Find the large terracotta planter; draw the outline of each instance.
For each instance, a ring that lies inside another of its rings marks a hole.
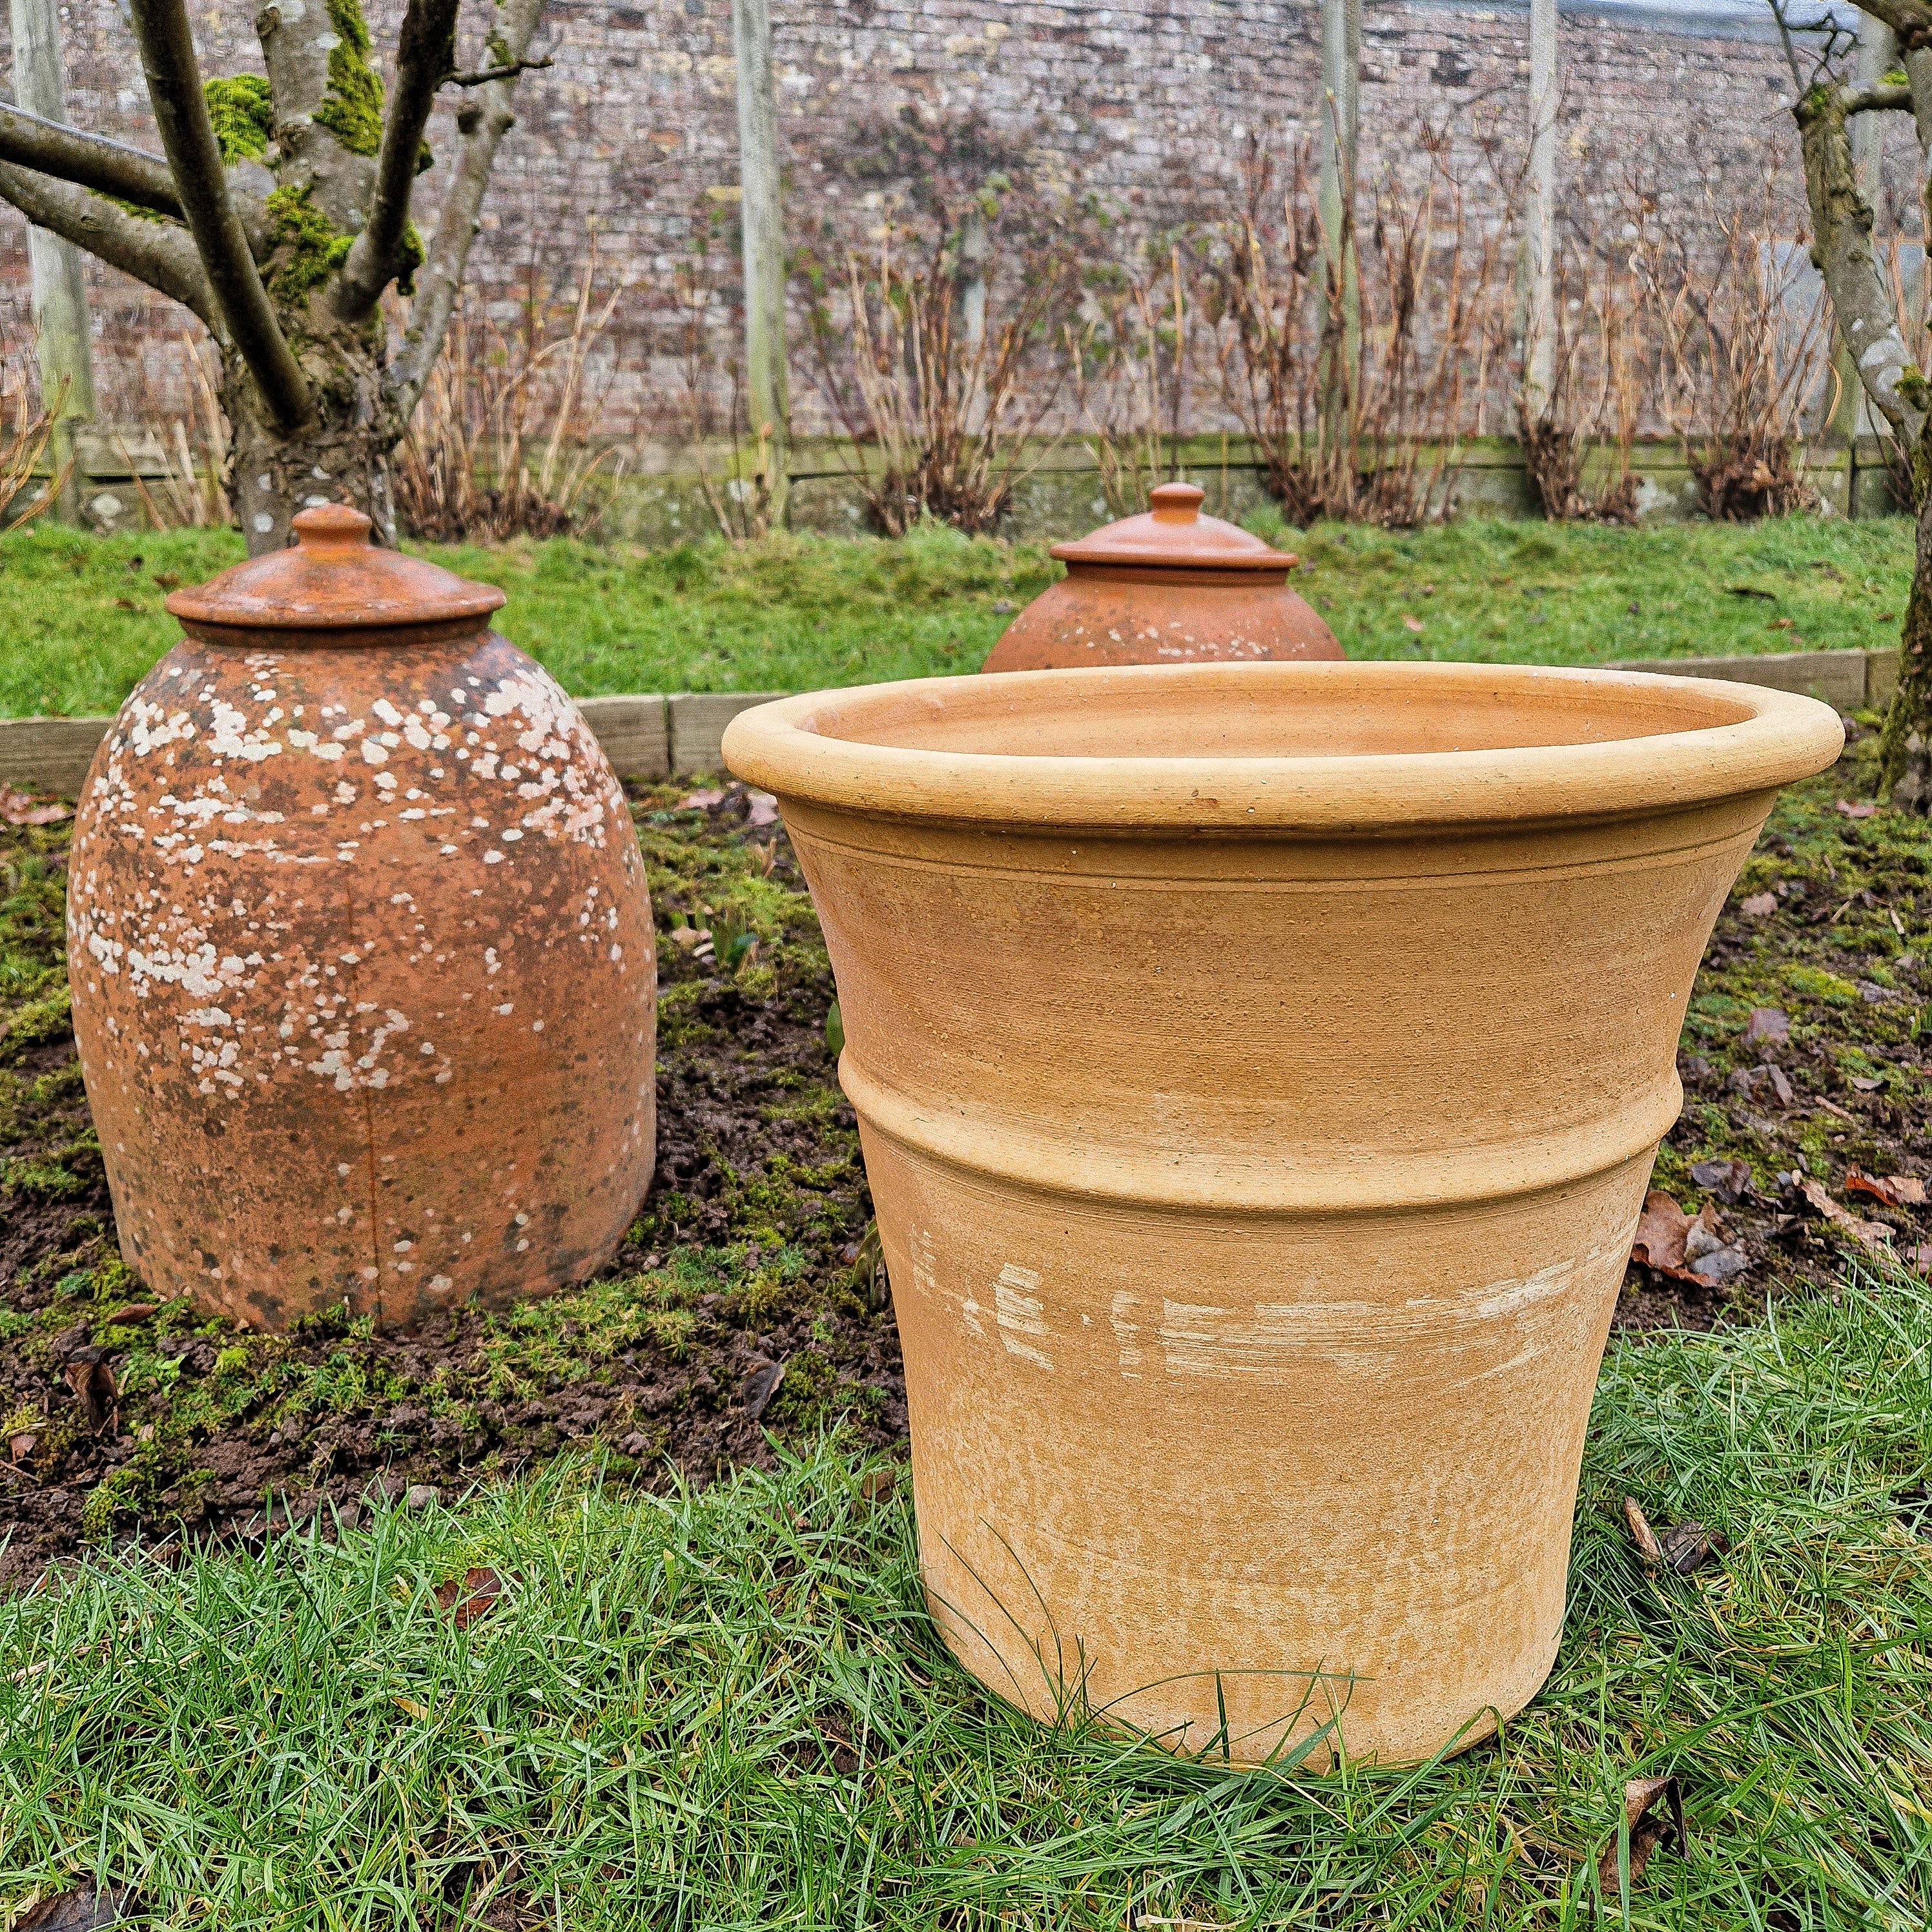
[[[548,674],[488,627],[502,593],[368,542],[368,519],[332,506],[296,516],[297,548],[255,560],[168,602],[188,632],[130,696],[96,757],[78,806],[70,875],[68,952],[76,1036],[127,1262],[154,1292],[268,1328],[341,1303],[400,1324],[468,1301],[498,1304],[578,1279],[615,1248],[645,1192],[654,1162],[655,952],[643,866],[621,790],[580,713]]]
[[[1692,980],[1714,917],[1781,784],[1828,765],[1842,743],[1837,716],[1811,700],[1748,687],[1626,674],[1449,664],[1305,664],[1032,673],[818,693],[741,715],[724,741],[732,770],[776,794],[824,922],[843,1010],[842,1083],[856,1111],[904,1345],[922,1564],[932,1607],[956,1654],[992,1689],[1044,1717],[1070,1693],[1179,1749],[1255,1761],[1336,1723],[1351,1754],[1410,1761],[1482,1735],[1534,1695],[1555,1655],[1588,1405],[1657,1143],[1680,1108],[1673,1058]]]

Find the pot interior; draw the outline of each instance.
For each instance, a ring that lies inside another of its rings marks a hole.
[[[898,749],[1012,757],[1108,758],[1321,758],[1520,749],[1607,742],[1737,725],[1759,715],[1750,698],[1711,681],[1666,682],[1645,675],[1476,665],[1307,663],[1088,670],[985,675],[830,694],[796,724],[815,736]]]

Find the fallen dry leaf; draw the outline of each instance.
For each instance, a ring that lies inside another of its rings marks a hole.
[[[1632,1258],[1653,1268],[1666,1270],[1682,1270],[1684,1260],[1684,1244],[1691,1221],[1671,1196],[1657,1189],[1647,1192],[1633,1242]]]
[[[110,1313],[106,1318],[106,1325],[130,1324],[148,1319],[158,1312],[158,1304],[150,1302],[137,1302],[126,1304]]]
[[[64,1370],[64,1379],[83,1407],[90,1430],[99,1432],[118,1396],[112,1372],[104,1360],[92,1359],[70,1361]]]
[[[1734,1203],[1750,1196],[1754,1191],[1753,1172],[1748,1163],[1737,1159],[1712,1160],[1694,1164],[1690,1170],[1693,1180],[1700,1186],[1729,1203]]]
[[[1860,1219],[1832,1199],[1820,1183],[1808,1177],[1799,1181],[1798,1192],[1827,1222],[1845,1230],[1867,1248],[1888,1253],[1892,1230],[1884,1224]]]
[[[1642,1508],[1634,1498],[1626,1496],[1622,1502],[1624,1516],[1633,1540],[1644,1561],[1652,1564],[1660,1564],[1664,1560],[1662,1550]]]
[[[24,1463],[34,1453],[38,1446],[38,1438],[36,1433],[23,1432],[11,1435],[8,1440],[9,1461],[16,1466]]]
[[[450,1579],[436,1588],[434,1595],[440,1608],[449,1613],[453,1626],[460,1631],[492,1608],[503,1590],[502,1580],[492,1568],[479,1566],[470,1568],[461,1579]]]
[[[1658,1273],[1708,1287],[1742,1272],[1750,1264],[1742,1250],[1727,1246],[1715,1202],[1708,1201],[1695,1218],[1686,1215],[1672,1196],[1655,1189],[1648,1192],[1633,1240],[1631,1258]]]
[[[1421,620],[1412,614],[1404,614],[1402,622],[1406,627],[1413,633],[1420,634],[1424,631],[1424,626]]]
[[[1899,1175],[1874,1178],[1854,1168],[1847,1172],[1844,1185],[1846,1195],[1859,1195],[1876,1200],[1886,1207],[1894,1208],[1926,1204],[1927,1196],[1924,1183],[1916,1177]]]
[[[419,1721],[428,1721],[432,1714],[425,1706],[415,1700],[400,1695],[393,1695],[391,1701],[406,1714]]]
[[[1752,1010],[1744,1030],[1746,1042],[1754,1044],[1766,1041],[1782,1043],[1788,1041],[1790,1036],[1790,1018],[1782,1009],[1761,1008]]]
[[[746,822],[748,827],[758,828],[772,825],[778,822],[779,816],[776,797],[769,793],[751,789],[746,794],[749,806]]]
[[[1632,1888],[1638,1883],[1654,1850],[1672,1832],[1679,1856],[1684,1854],[1685,1835],[1678,1780],[1674,1774],[1628,1780],[1624,1790],[1624,1815],[1628,1841],[1628,1876]],[[1618,1841],[1614,1838],[1606,1848],[1598,1865],[1598,1881],[1606,1894],[1620,1894]]]
[[[694,791],[680,800],[680,809],[708,809],[722,802],[726,795],[722,789],[704,789]]]
[[[784,1376],[784,1364],[761,1356],[754,1358],[752,1367],[742,1386],[742,1402],[748,1420],[755,1420],[760,1418],[780,1387]]]
[[[72,815],[72,808],[57,800],[40,798],[0,783],[0,819],[10,824],[19,826],[37,826],[56,823]]]
[[[1876,814],[1879,808],[1876,804],[1869,802],[1854,802],[1841,800],[1836,801],[1836,809],[1849,819],[1860,820],[1870,818]]]
[[[875,1505],[891,1498],[896,1489],[897,1478],[896,1470],[888,1468],[872,1470],[862,1479],[860,1486],[860,1494],[866,1502]]]
[[[1868,1093],[1878,1090],[1884,1084],[1880,1078],[1852,1076],[1849,1083],[1856,1090]]]
[[[1746,898],[1741,903],[1740,910],[1745,915],[1754,917],[1762,917],[1777,910],[1778,902],[1774,892],[1766,892]]]
[[[130,1887],[110,1885],[98,1891],[91,1882],[84,1882],[75,1891],[40,1900],[13,1922],[15,1932],[94,1932],[94,1928],[122,1923],[130,1915]]]
[[[1666,1532],[1660,1540],[1661,1558],[1679,1574],[1689,1575],[1707,1562],[1722,1556],[1727,1546],[1724,1538],[1708,1531],[1704,1525],[1693,1520],[1678,1523]]]

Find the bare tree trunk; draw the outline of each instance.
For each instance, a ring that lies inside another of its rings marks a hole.
[[[1856,115],[1905,106],[1884,87],[1863,88],[1855,96],[1840,87],[1820,86],[1803,94],[1797,108],[1808,203],[1814,230],[1813,259],[1824,278],[1836,326],[1868,400],[1909,455],[1918,523],[1915,569],[1901,638],[1899,685],[1883,730],[1880,790],[1898,807],[1923,814],[1932,809],[1932,388],[1910,358],[1888,286],[1874,255],[1872,206],[1861,190],[1848,125]]]
[[[69,522],[77,520],[84,489],[74,431],[76,423],[92,423],[96,414],[89,322],[81,253],[72,244],[35,225],[28,229],[32,304],[44,405],[57,412],[49,445],[56,474],[68,472],[58,500],[58,513]],[[18,106],[48,122],[65,122],[65,92],[57,0],[11,0],[14,96]]]
[[[1834,327],[1834,368],[1838,385],[1831,428],[1834,434],[1852,446],[1860,434],[1870,434],[1871,423],[1856,364],[1842,334]],[[1898,61],[1896,38],[1882,22],[1861,15],[1854,65],[1855,83],[1862,88],[1876,86]],[[1853,175],[1859,195],[1869,204],[1876,196],[1884,124],[1876,114],[1856,116],[1849,127]]]
[[[1530,146],[1525,212],[1523,404],[1526,420],[1537,422],[1550,411],[1555,377],[1554,248],[1556,154],[1556,112],[1559,94],[1557,0],[1530,0]]]
[[[232,350],[224,354],[221,400],[232,428],[228,490],[252,556],[287,545],[293,514],[313,502],[349,502],[370,516],[376,542],[394,546],[396,532],[390,458],[406,425],[393,401],[385,396],[376,358],[339,340],[306,346],[302,360],[318,405],[310,421],[292,431],[272,420],[248,368]]]
[[[740,148],[741,217],[746,316],[746,390],[753,434],[761,446],[765,511],[773,524],[784,521],[788,488],[788,392],[785,323],[785,264],[772,41],[769,0],[733,0],[732,12]]]
[[[1331,455],[1343,446],[1360,362],[1360,286],[1353,218],[1358,130],[1360,53],[1360,0],[1322,0],[1318,210],[1322,232],[1323,287],[1328,306],[1319,375],[1324,438]]]

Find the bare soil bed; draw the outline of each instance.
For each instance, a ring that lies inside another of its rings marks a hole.
[[[851,1113],[838,1091],[826,1024],[836,989],[803,883],[766,801],[726,784],[637,790],[633,808],[649,864],[662,952],[657,1178],[622,1250],[593,1281],[542,1303],[398,1336],[330,1318],[273,1337],[202,1319],[182,1303],[155,1306],[122,1264],[70,1035],[61,945],[66,826],[0,822],[0,1586],[17,1585],[89,1545],[264,1536],[284,1522],[354,1523],[374,1490],[392,1499],[429,1487],[446,1498],[572,1444],[599,1449],[613,1470],[656,1486],[772,1456],[836,1424],[874,1443],[902,1440],[906,1428],[902,1368]],[[1836,772],[1786,796],[1722,916],[1693,1000],[1680,1058],[1686,1104],[1661,1154],[1640,1240],[1655,1267],[1633,1262],[1617,1318],[1628,1329],[1748,1318],[1778,1294],[1833,1291],[1840,1250],[1882,1244],[1924,1265],[1932,1218],[1916,1201],[1931,1171],[1932,836],[1924,823],[1864,808],[1868,730]]]

